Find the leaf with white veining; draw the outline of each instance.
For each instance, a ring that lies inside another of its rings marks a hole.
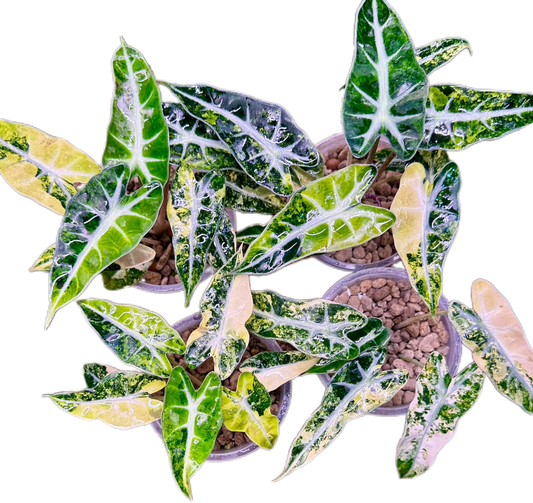
[[[424,71],[428,75],[437,69],[447,64],[460,53],[467,49],[471,53],[470,45],[467,40],[456,38],[446,38],[433,41],[433,42],[423,47],[417,48],[416,53],[417,59],[419,64]]]
[[[221,223],[215,235],[208,253],[208,261],[215,270],[221,269],[234,256],[237,251],[236,246],[236,238],[231,221],[227,213],[223,210],[221,217]]]
[[[38,258],[34,263],[30,269],[30,272],[34,272],[39,271],[48,272],[52,266],[55,249],[56,245],[54,243],[45,250],[41,254]]]
[[[83,368],[84,375],[84,379],[88,388],[93,389],[108,375],[118,371],[113,367],[96,363],[90,364],[85,364]]]
[[[104,287],[109,290],[118,290],[138,283],[144,276],[146,272],[154,261],[156,254],[154,249],[140,243],[136,248],[113,263],[102,272],[102,276]]]
[[[250,244],[260,235],[261,235],[264,230],[266,226],[259,224],[253,224],[241,230],[236,233],[236,238],[239,243]]]

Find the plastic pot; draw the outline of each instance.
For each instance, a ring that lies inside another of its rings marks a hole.
[[[388,280],[400,281],[401,280],[409,282],[408,274],[405,270],[394,268],[376,268],[371,270],[361,271],[348,275],[328,290],[324,296],[324,299],[333,300],[340,294],[354,284],[359,284],[363,281],[368,280],[374,280],[382,278]],[[448,343],[449,349],[448,355],[445,357],[448,365],[450,374],[454,377],[457,372],[462,352],[462,342],[460,337],[453,327],[447,316],[442,316],[441,320],[449,334],[449,339]],[[378,415],[391,416],[406,414],[410,404],[403,404],[398,406],[384,407],[377,408],[373,413]],[[321,381],[325,386],[329,385],[331,378],[328,374],[320,374],[319,377]],[[442,296],[439,305],[439,310],[448,310],[448,301]]]
[[[208,461],[226,461],[235,459],[244,456],[253,452],[259,448],[259,446],[251,442],[244,445],[232,448],[227,450],[214,451],[208,456]],[[280,406],[277,415],[281,425],[286,415],[290,404],[292,390],[292,384],[289,382],[281,386]],[[199,325],[201,321],[201,314],[197,313],[180,321],[173,325],[174,329],[181,333],[196,329]],[[267,347],[269,351],[277,352],[281,352],[282,350],[278,343],[272,340],[262,339],[260,340]],[[161,426],[161,421],[156,421],[151,424],[158,435],[162,437]]]

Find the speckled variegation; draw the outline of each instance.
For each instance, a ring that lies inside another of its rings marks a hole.
[[[47,327],[57,310],[79,296],[94,277],[119,258],[133,250],[154,223],[163,200],[163,189],[160,183],[156,181],[145,185],[131,195],[126,194],[130,171],[124,166],[115,166],[105,170],[91,179],[83,189],[75,195],[68,205],[58,236],[50,276],[49,298],[50,302],[46,323]]]
[[[497,139],[502,136],[513,132],[533,122],[533,94],[488,91],[478,90],[463,86],[442,85],[431,86],[428,98],[424,138],[420,148],[425,150],[442,149],[453,150],[465,148],[480,141]]]
[[[326,390],[321,405],[307,421],[292,444],[288,460],[284,470],[277,480],[282,478],[313,460],[317,456],[340,434],[346,424],[350,421],[366,415],[384,403],[390,400],[405,384],[409,376],[408,372],[404,370],[396,370],[379,373],[386,356],[386,350],[372,350],[363,354],[357,359],[346,364],[333,378]]]
[[[93,328],[111,350],[124,362],[137,367],[149,373],[162,377],[169,377],[172,367],[166,353],[182,354],[185,350],[185,346],[178,332],[166,323],[164,319],[155,313],[135,306],[115,304],[105,300],[92,299],[79,301],[78,303],[87,319]]]
[[[103,157],[104,167],[122,164],[128,166],[131,176],[138,175],[143,183],[158,181],[164,185],[169,177],[169,144],[168,129],[162,111],[162,105],[158,85],[148,64],[142,55],[135,49],[129,46],[122,39],[122,45],[113,56],[113,66],[116,89],[113,102],[112,115],[108,130],[106,146]]]
[[[163,407],[163,402],[149,396],[165,387],[167,381],[144,373],[117,371],[106,376],[92,389],[77,392],[61,393],[46,395],[54,401],[57,405],[71,414],[82,419],[93,420],[98,419],[111,426],[121,429],[126,429],[146,425],[161,418]]]
[[[484,375],[474,362],[469,365],[454,378],[449,373],[444,357],[435,351],[429,357],[424,368],[417,378],[415,397],[411,403],[407,414],[404,432],[397,448],[397,466],[400,478],[412,478],[422,474],[432,466],[438,453],[453,437],[459,420],[474,404],[479,396],[483,385]]]
[[[224,267],[237,252],[236,245],[236,236],[230,219],[227,213],[224,210],[221,215],[221,219],[219,227],[216,232],[208,252],[208,261],[214,269],[216,271]]]
[[[125,255],[109,266],[101,273],[103,281],[104,287],[109,290],[118,290],[135,284],[140,281],[155,259],[156,254],[154,249],[139,243],[139,245],[129,253]]]
[[[243,243],[248,244],[252,243],[258,236],[262,234],[266,227],[265,225],[257,224],[253,224],[241,230],[236,233],[236,238],[239,243]]]
[[[252,373],[244,372],[239,377],[236,392],[222,387],[222,411],[224,424],[228,430],[236,432],[245,432],[252,442],[265,449],[273,449],[279,434],[279,419],[270,412],[271,399],[268,391]]]
[[[400,187],[391,206],[391,210],[395,215],[396,221],[392,229],[396,248],[410,277],[411,284],[424,300],[434,315],[437,311],[442,291],[442,278],[445,259],[454,241],[458,228],[460,216],[459,204],[460,174],[457,164],[450,162],[441,167],[438,159],[432,160],[429,154],[425,166],[420,163],[413,163],[407,167],[401,179]]]
[[[506,299],[488,281],[478,280],[472,284],[472,292],[473,310],[458,302],[451,302],[449,312],[449,317],[454,327],[461,336],[465,345],[472,351],[474,360],[500,393],[518,405],[528,413],[533,413],[533,350],[526,337],[523,329]]]
[[[91,177],[99,173],[101,169],[90,157],[64,140],[47,134],[35,128],[22,124],[0,120],[0,173],[15,191],[60,214],[64,214],[66,206],[77,190],[75,184],[83,184],[88,182]]]
[[[214,172],[208,173],[197,181],[190,166],[184,163],[177,170],[171,186],[171,196],[168,203],[167,214],[172,231],[176,265],[176,269],[184,288],[186,296],[186,306],[190,301],[191,297],[204,271],[207,262],[208,252],[211,247],[216,232],[219,227],[224,209],[223,204],[225,193],[225,182],[223,176]]]
[[[93,389],[108,375],[116,371],[116,370],[109,366],[96,363],[89,364],[85,364],[83,368],[84,377],[86,384],[89,389]]]
[[[38,258],[34,263],[30,269],[30,272],[34,272],[39,271],[48,272],[52,266],[53,260],[56,245],[55,243],[47,247],[41,254]]]
[[[213,450],[218,433],[222,425],[222,413],[221,409],[222,401],[221,383],[219,377],[213,372],[207,375],[200,388],[196,391],[184,369],[177,365],[173,370],[165,392],[165,398],[162,419],[162,435],[168,451],[175,478],[180,488],[186,496],[192,499],[190,479],[198,470]]]
[[[233,92],[225,91],[208,86],[181,86],[165,83],[168,88],[177,96],[190,114],[199,119],[215,130],[218,136],[229,148],[244,171],[259,184],[279,195],[290,195],[293,191],[290,168],[297,166],[317,176],[323,175],[323,164],[319,152],[306,135],[282,107]]]
[[[314,254],[336,251],[359,245],[380,235],[394,224],[394,215],[385,209],[359,203],[378,172],[374,166],[360,165],[351,166],[315,181],[298,190],[284,208],[272,219],[263,232],[250,246],[244,259],[237,269],[238,273],[255,274],[268,274],[295,261]]]
[[[353,155],[360,158],[366,155],[379,136],[383,135],[388,138],[398,158],[403,160],[410,159],[416,153],[424,132],[425,107],[428,93],[428,81],[425,73],[418,63],[412,43],[399,18],[385,0],[365,0],[359,9],[356,19],[355,55],[352,69],[347,81],[342,114],[345,136]]]
[[[433,41],[433,42],[416,50],[416,56],[419,64],[424,71],[428,75],[437,69],[447,64],[460,53],[465,50],[468,49],[470,53],[472,52],[468,41],[460,38],[446,38]]]
[[[254,306],[252,315],[246,324],[247,329],[261,337],[290,343],[294,348],[307,355],[317,358],[351,360],[359,355],[359,345],[351,339],[353,334],[367,323],[367,318],[353,307],[321,299],[301,301],[290,299],[271,291],[252,292]]]

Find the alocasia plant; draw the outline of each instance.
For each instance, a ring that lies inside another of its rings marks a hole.
[[[51,269],[56,246],[55,243],[47,247],[41,254],[34,263],[30,269],[31,272],[42,271],[47,272]]]
[[[426,74],[428,75],[437,69],[443,66],[449,62],[457,55],[461,52],[467,49],[471,52],[471,49],[468,41],[460,38],[445,38],[433,42],[416,50],[416,56],[419,64]]]
[[[86,384],[89,389],[93,389],[108,375],[112,373],[117,371],[117,370],[109,366],[96,363],[86,364],[83,366],[84,377]]]
[[[208,252],[208,260],[215,270],[218,270],[225,266],[233,257],[237,253],[235,232],[232,225],[231,220],[226,212],[223,211],[221,215],[219,227],[215,234],[211,245]]]
[[[266,225],[257,224],[253,224],[243,229],[239,230],[236,234],[237,241],[240,243],[251,244],[265,229]]]

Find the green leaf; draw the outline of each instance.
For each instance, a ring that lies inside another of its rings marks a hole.
[[[296,124],[287,112],[279,106],[236,93],[221,90],[208,86],[180,86],[164,83],[179,99],[190,114],[199,119],[215,130],[218,136],[229,148],[244,171],[259,184],[279,195],[290,195],[293,191],[290,168],[295,165],[320,177],[323,172],[323,166],[319,152],[307,136]]]
[[[162,433],[164,441],[168,450],[174,475],[179,486],[183,493],[192,499],[190,479],[198,470],[213,450],[218,433],[222,425],[222,412],[221,408],[222,400],[221,383],[219,378],[213,371],[207,375],[201,387],[196,392],[183,367],[176,366],[173,370],[166,388],[164,406],[162,417]]]
[[[277,480],[282,478],[311,461],[318,455],[338,436],[349,421],[362,417],[388,401],[406,384],[409,374],[404,370],[396,370],[379,373],[386,356],[386,350],[372,350],[347,364],[336,374],[327,388],[320,406],[307,421],[292,444],[288,460],[284,470]]]
[[[115,261],[135,248],[146,233],[153,226],[163,199],[163,188],[159,182],[153,182],[142,187],[131,195],[126,194],[130,172],[123,166],[116,166],[107,169],[91,179],[83,189],[76,194],[69,204],[58,235],[52,267],[50,273],[50,302],[46,325],[48,326],[57,310],[79,296],[94,277]]]
[[[251,315],[253,307],[253,303],[248,276],[229,274],[239,257],[235,255],[232,260],[215,274],[203,296],[200,307],[202,318],[200,326],[192,333],[187,341],[186,358],[187,365],[193,369],[197,367],[210,357],[213,358],[215,371],[223,380],[229,377],[236,368],[244,353],[249,341],[249,334],[245,326],[246,322]]]
[[[224,212],[223,203],[225,192],[225,186],[224,177],[214,172],[209,173],[197,182],[192,170],[188,164],[182,164],[176,172],[171,188],[171,196],[168,203],[167,213],[173,236],[173,244],[175,253],[176,269],[184,288],[186,296],[186,305],[188,305],[195,289],[201,278],[205,268],[210,248]]]
[[[463,39],[457,38],[447,38],[434,41],[431,43],[416,50],[416,56],[419,64],[426,74],[428,75],[437,69],[445,65],[458,55],[458,54],[467,49],[472,53],[469,42]]]
[[[356,25],[355,55],[352,69],[347,81],[342,114],[345,136],[351,150],[355,156],[360,158],[366,155],[379,137],[383,135],[388,138],[396,155],[403,160],[410,159],[416,153],[424,133],[425,106],[428,93],[428,81],[425,73],[418,63],[413,46],[408,34],[394,11],[384,0],[365,0],[357,14]]]
[[[117,371],[117,370],[112,367],[105,365],[94,363],[90,364],[85,364],[83,368],[84,373],[84,377],[86,384],[89,389],[93,389],[103,380],[110,374]]]
[[[107,142],[103,157],[104,167],[122,164],[128,166],[131,176],[138,175],[143,183],[158,181],[164,185],[169,178],[169,159],[168,130],[162,111],[162,105],[158,85],[148,64],[142,55],[135,49],[129,46],[122,39],[122,45],[113,56],[113,67],[116,87],[114,96],[111,121],[108,129]]]
[[[248,244],[252,243],[258,236],[262,234],[266,227],[267,226],[259,224],[255,224],[247,227],[241,230],[236,233],[236,238],[238,242]]]
[[[400,187],[390,208],[396,217],[393,232],[395,246],[409,275],[412,286],[425,301],[434,316],[437,312],[442,290],[442,278],[445,259],[453,243],[458,229],[460,216],[459,205],[460,175],[457,164],[450,162],[440,169],[433,169],[436,163],[430,162],[424,167],[420,162],[409,165],[402,177]]]
[[[30,272],[34,272],[39,271],[48,272],[51,268],[53,262],[53,258],[55,250],[56,244],[54,243],[47,248],[38,258],[34,263],[30,269]]]
[[[422,474],[431,467],[438,453],[453,438],[459,419],[473,406],[481,391],[484,378],[482,373],[475,363],[470,364],[453,379],[449,373],[444,357],[435,351],[429,357],[424,368],[417,378],[415,399],[411,403],[407,414],[404,432],[397,448],[397,466],[400,478],[412,478]]]
[[[428,99],[424,139],[419,148],[427,150],[442,149],[453,150],[462,149],[480,141],[492,140],[513,132],[533,122],[533,95],[506,92],[486,91],[478,90],[467,87],[447,85],[431,86]]]
[[[124,362],[137,367],[149,373],[162,377],[169,377],[172,367],[166,353],[184,354],[185,346],[178,332],[171,327],[157,314],[135,306],[115,304],[105,300],[91,299],[78,302],[84,314],[91,325],[110,349]]]
[[[148,424],[161,418],[163,407],[163,402],[149,396],[165,387],[166,382],[157,377],[142,373],[121,371],[117,371],[106,376],[92,389],[77,392],[61,393],[46,395],[50,398],[60,407],[74,416],[89,420],[98,419],[111,426],[121,429],[127,429]]]
[[[228,430],[236,432],[245,432],[252,442],[265,449],[273,449],[279,434],[279,419],[270,412],[271,400],[269,393],[253,374],[246,372],[239,376],[236,392],[222,388],[222,411],[224,424]]]
[[[454,327],[463,339],[463,343],[472,351],[474,360],[500,393],[515,403],[528,413],[533,413],[533,350],[526,337],[523,329],[506,299],[488,281],[478,280],[472,284],[472,294],[473,310],[458,302],[451,302],[449,310],[449,317]]]
[[[215,235],[208,253],[208,260],[209,262],[215,270],[219,270],[230,261],[237,251],[236,248],[236,238],[231,221],[227,213],[224,210],[221,215],[221,223]]]
[[[118,290],[136,284],[142,279],[154,260],[156,255],[155,250],[145,245],[139,244],[135,249],[122,257],[102,271],[102,275],[104,287],[109,290]]]
[[[64,140],[47,134],[35,128],[22,124],[0,120],[0,173],[15,191],[60,214],[64,214],[67,204],[77,190],[75,184],[83,184],[88,182],[92,176],[100,173],[101,169],[91,158]]]
[[[249,247],[246,255],[236,272],[251,274],[268,274],[290,263],[314,254],[331,252],[357,246],[382,234],[394,224],[394,215],[386,209],[360,204],[361,199],[378,173],[374,166],[360,165],[351,165],[344,169],[310,183],[295,193],[284,209],[273,218],[262,233]]]
[[[297,301],[279,295],[273,291],[252,292],[254,306],[252,315],[246,324],[248,330],[263,338],[272,339],[289,343],[298,350],[307,355],[318,358],[351,360],[359,355],[359,346],[351,340],[351,334],[364,326],[367,322],[366,316],[350,306],[320,299],[304,301]]]

